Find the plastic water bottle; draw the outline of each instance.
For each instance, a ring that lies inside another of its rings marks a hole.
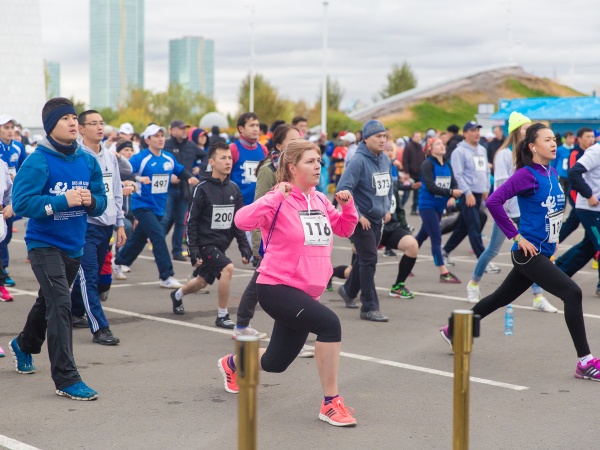
[[[508,305],[508,306],[505,313],[505,335],[509,336],[513,335],[514,331],[514,316],[513,309],[511,305]]]

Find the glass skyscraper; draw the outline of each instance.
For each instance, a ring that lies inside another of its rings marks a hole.
[[[209,98],[214,99],[214,41],[198,37],[183,37],[182,39],[169,40],[169,83],[180,84],[194,93],[199,93]]]
[[[48,99],[58,97],[60,96],[60,65],[58,62],[50,61],[45,61],[45,66],[46,86],[46,93]]]
[[[98,109],[108,107],[117,109],[125,103],[132,88],[143,88],[144,74],[144,0],[90,0],[90,107]]]

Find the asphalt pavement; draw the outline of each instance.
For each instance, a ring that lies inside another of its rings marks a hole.
[[[17,282],[12,303],[0,303],[0,343],[8,354],[0,360],[0,447],[15,449],[221,449],[237,447],[237,396],[225,392],[216,360],[235,348],[230,332],[216,327],[216,284],[208,293],[185,296],[186,315],[176,317],[171,310],[170,291],[158,287],[158,272],[148,248],[134,264],[126,281],[114,281],[105,310],[113,331],[122,341],[112,348],[92,343],[90,330],[75,329],[73,333],[75,359],[85,382],[100,393],[97,402],[79,402],[57,396],[50,375],[46,347],[34,358],[37,371],[34,375],[16,374],[7,343],[21,331],[38,287],[26,260],[23,223],[17,222],[18,231],[12,240],[10,274]],[[395,279],[399,257],[380,257],[376,277],[382,311],[390,317],[389,323],[375,323],[359,320],[358,310],[348,310],[336,292],[325,292],[321,301],[337,313],[342,321],[343,337],[339,387],[346,404],[354,408],[358,426],[350,429],[333,427],[317,419],[322,395],[314,359],[297,359],[284,374],[260,373],[258,428],[259,449],[449,449],[452,445],[453,358],[438,332],[453,309],[468,308],[465,288],[476,262],[466,239],[452,255],[457,265],[451,269],[464,283],[456,285],[440,284],[427,241],[407,285],[416,295],[411,301],[388,297],[389,288]],[[574,378],[577,357],[564,321],[560,299],[547,295],[560,312],[553,314],[531,311],[532,297],[528,291],[515,302],[515,335],[504,336],[504,311],[498,311],[481,322],[481,337],[475,340],[471,361],[470,443],[472,449],[580,449],[597,447],[595,400],[600,384]],[[592,350],[600,354],[600,299],[595,294],[598,273],[589,265],[574,277],[583,289],[587,332]],[[228,253],[236,265],[229,308],[233,318],[241,295],[253,272],[242,263],[235,242]],[[494,262],[503,270],[498,274],[485,274],[480,287],[485,296],[501,283],[511,267],[508,240]],[[333,265],[349,264],[351,252],[348,240],[336,238],[332,257]],[[270,334],[272,320],[259,309],[251,325]],[[190,263],[174,262],[176,277],[184,281],[192,271]],[[580,229],[566,243],[573,244],[583,237]],[[409,215],[409,222],[418,227],[420,219]],[[491,220],[483,232],[491,234]]]

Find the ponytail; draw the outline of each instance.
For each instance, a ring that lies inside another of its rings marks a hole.
[[[540,130],[549,128],[547,126],[541,123],[534,123],[527,129],[525,137],[517,146],[517,148],[512,150],[515,154],[515,164],[516,170],[526,166],[531,166],[534,164],[533,159],[533,154],[529,146],[530,144],[534,144],[538,136]]]

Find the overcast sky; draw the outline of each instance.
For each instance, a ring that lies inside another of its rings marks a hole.
[[[567,3],[536,0],[475,2],[464,0],[328,0],[329,34],[328,71],[345,89],[344,103],[357,99],[367,102],[381,89],[392,64],[407,61],[416,73],[420,87],[486,66],[507,63],[509,59],[507,30],[510,16],[513,29],[513,60],[535,75],[558,78],[562,82],[591,95],[593,89],[600,91],[600,26],[600,8],[591,0],[572,0]],[[318,0],[225,0],[213,1],[181,0],[145,0],[145,89],[165,90],[168,83],[168,41],[185,35],[202,36],[215,41],[215,97],[222,112],[237,112],[237,96],[241,80],[250,69],[250,5],[255,4],[256,69],[278,88],[281,94],[295,100],[302,98],[312,103],[318,95],[322,71],[323,2]],[[43,55],[47,59],[61,63],[61,94],[89,102],[89,0],[41,0]]]

